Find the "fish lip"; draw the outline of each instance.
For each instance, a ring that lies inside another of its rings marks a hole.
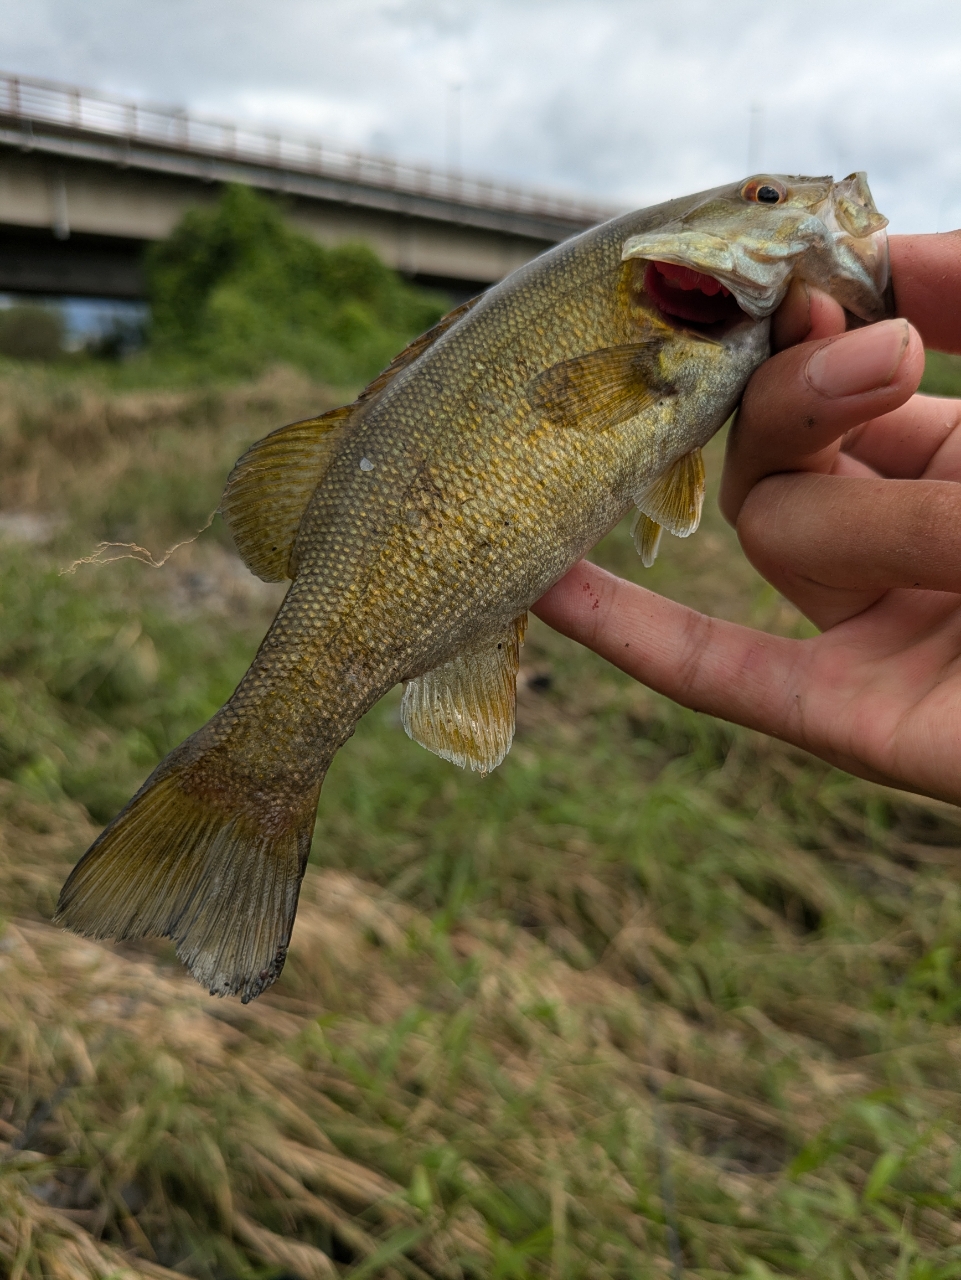
[[[891,314],[892,304],[887,251],[886,220],[876,209],[864,173],[857,172],[842,180],[777,177],[779,184],[795,194],[779,210],[771,207],[770,216],[744,227],[743,183],[733,192],[723,189],[702,194],[702,199],[673,220],[629,236],[622,246],[622,261],[674,263],[711,276],[733,293],[742,311],[758,323],[769,318],[783,299],[793,277],[827,292],[860,319],[869,323]],[[664,309],[665,319],[675,307]]]
[[[744,310],[722,280],[710,273],[698,270],[697,274],[715,281],[721,288],[716,294],[709,295],[697,289],[672,287],[666,283],[667,277],[661,268],[675,264],[651,258],[646,263],[643,279],[643,292],[647,299],[656,309],[660,318],[671,327],[710,337],[716,337],[732,328],[745,322],[755,323],[754,317]]]
[[[774,311],[784,294],[784,281],[779,279],[772,285],[752,278],[752,273],[739,270],[739,259],[745,255],[750,268],[750,253],[737,243],[729,243],[723,236],[708,232],[691,231],[684,227],[630,237],[623,245],[622,261],[652,262],[688,268],[711,278],[731,292],[742,313],[756,323],[765,319]]]

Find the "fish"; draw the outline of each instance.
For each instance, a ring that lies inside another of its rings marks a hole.
[[[794,279],[828,291],[859,325],[893,314],[885,226],[862,172],[841,179],[763,174],[612,219],[556,246],[451,313],[404,350],[350,405],[278,429],[250,447],[233,467],[219,509],[248,568],[265,581],[291,584],[249,669],[224,707],[166,757],[75,866],[63,888],[55,917],[64,927],[93,938],[171,937],[184,964],[212,994],[254,999],[276,980],[284,965],[311,843],[321,785],[332,758],[367,710],[397,684],[403,684],[402,722],[412,739],[457,765],[487,774],[504,759],[513,738],[519,653],[529,607],[634,507],[633,537],[644,564],[653,563],[663,531],[685,538],[698,526],[704,495],[703,447],[734,412],[750,375],[770,354],[770,319]]]

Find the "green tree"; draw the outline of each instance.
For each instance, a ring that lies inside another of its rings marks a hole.
[[[328,249],[288,226],[274,203],[247,187],[231,186],[213,208],[189,210],[169,237],[148,252],[147,270],[152,312],[150,344],[155,354],[200,363],[215,372],[250,375],[276,360],[291,363],[322,379],[341,384],[366,380],[384,366],[410,339],[436,322],[447,308],[446,298],[409,286],[364,244],[354,243]]]

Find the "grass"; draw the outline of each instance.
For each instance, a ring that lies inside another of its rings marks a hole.
[[[233,457],[271,426],[332,404],[331,393],[283,370],[243,388],[108,390],[83,375],[10,368],[0,390],[0,640],[0,1273],[12,1277],[328,1277],[767,1278],[941,1280],[961,1276],[961,814],[950,807],[856,781],[784,746],[676,708],[535,622],[523,653],[518,739],[506,763],[487,780],[463,774],[409,743],[399,726],[397,696],[379,703],[336,759],[327,780],[291,956],[281,982],[252,1006],[212,1000],[183,974],[165,943],[101,947],[48,924],[58,886],[73,860],[164,752],[220,704],[252,655],[278,594],[242,573],[217,525],[157,571],[131,561],[58,572],[106,538],[161,550],[203,525]],[[797,635],[807,624],[752,573],[712,507],[696,539],[670,543],[646,575],[622,527],[597,550],[604,564],[714,613]],[[949,391],[958,375],[949,360],[930,372]]]

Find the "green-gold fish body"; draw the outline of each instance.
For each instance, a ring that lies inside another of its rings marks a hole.
[[[733,411],[752,372],[769,355],[769,318],[795,277],[826,288],[863,322],[886,315],[887,261],[883,227],[861,174],[842,181],[764,176],[618,218],[566,242],[530,263],[416,341],[350,407],[281,429],[249,449],[230,475],[221,508],[247,566],[266,579],[293,582],[249,670],[224,708],[165,759],[74,869],[62,892],[57,918],[94,937],[172,936],[193,974],[216,994],[258,995],[283,968],[323,778],[332,757],[367,709],[398,682],[407,682],[401,712],[410,736],[448,759],[487,772],[504,758],[513,734],[516,672],[527,608],[636,504],[635,540],[646,563],[653,561],[662,527],[684,537],[696,527],[704,491],[700,450]]]

